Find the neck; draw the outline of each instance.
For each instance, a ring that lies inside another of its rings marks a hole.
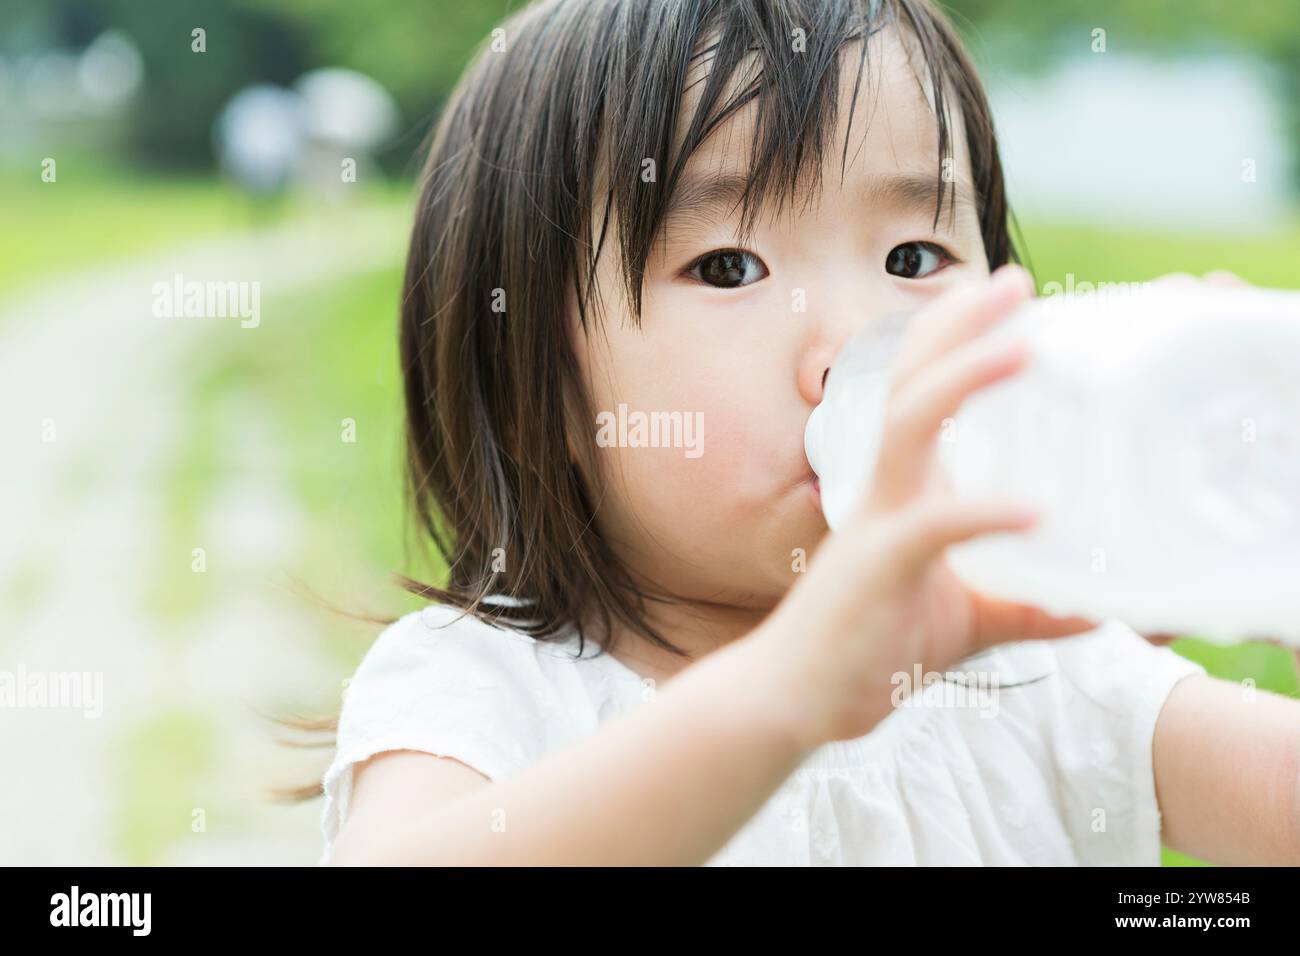
[[[616,628],[613,657],[645,679],[652,679],[659,686],[699,659],[752,631],[769,614],[771,609],[685,602],[670,604],[649,601],[648,622],[665,640],[687,653],[687,658],[653,644],[643,636],[625,628]]]

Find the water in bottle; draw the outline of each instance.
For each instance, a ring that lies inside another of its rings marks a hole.
[[[1262,636],[1300,647],[1300,292],[1171,282],[1123,291],[1047,297],[1029,301],[987,335],[1023,337],[1031,348],[1024,370],[971,396],[935,437],[938,460],[957,498],[1005,497],[1035,507],[1041,521],[1027,532],[987,535],[949,548],[946,560],[963,581],[987,594],[1034,605],[1054,614],[1120,619],[1141,632],[1195,635],[1226,643]],[[819,481],[827,524],[836,529],[867,486],[875,463],[891,358],[908,317],[894,316],[863,329],[838,355],[805,433],[806,452]]]

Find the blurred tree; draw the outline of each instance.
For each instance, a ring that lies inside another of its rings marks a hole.
[[[310,36],[319,63],[351,67],[376,79],[395,97],[406,125],[386,154],[391,164],[410,164],[416,146],[478,46],[489,39],[492,30],[513,11],[527,5],[519,0],[376,0],[363,4],[348,0],[243,0],[250,6],[283,15]]]
[[[1094,27],[1106,29],[1108,49],[1155,53],[1202,47],[1232,48],[1256,55],[1277,66],[1285,88],[1280,93],[1296,164],[1291,180],[1300,186],[1300,0],[1229,4],[1217,0],[995,0],[940,0],[985,63],[1005,57],[1010,63],[1045,66],[1075,50],[1089,51]],[[417,122],[412,132],[423,132],[429,110],[446,96],[474,49],[509,12],[525,4],[517,0],[427,0],[417,3],[383,0],[362,5],[349,0],[246,0],[250,4],[291,16],[301,29],[311,34],[317,54],[375,76],[394,93],[408,122]]]
[[[112,10],[114,23],[138,40],[144,54],[147,80],[135,122],[137,154],[144,161],[212,164],[212,123],[222,106],[239,90],[256,83],[290,84],[314,62],[308,35],[290,21],[233,4],[172,0],[165,4],[140,4],[131,0],[115,0],[104,5]],[[193,53],[191,35],[196,27],[206,30],[205,53]]]
[[[0,53],[19,56],[61,48],[79,51],[105,29],[117,28],[135,43],[143,60],[144,78],[139,97],[128,117],[130,128],[127,142],[138,165],[212,167],[212,122],[223,104],[241,88],[259,82],[289,84],[314,62],[308,34],[292,19],[238,3],[179,0],[147,4],[129,0],[100,0],[94,4],[79,0],[0,0],[0,22],[6,25],[0,40]],[[205,30],[205,53],[192,50],[192,30]]]
[[[211,124],[221,106],[240,89],[253,83],[289,84],[308,68],[344,65],[372,76],[393,94],[403,115],[403,132],[387,147],[388,166],[408,164],[419,140],[475,49],[489,38],[491,30],[525,0],[199,0],[172,0],[148,4],[133,0],[0,0],[0,53],[30,52],[57,46],[80,48],[110,25],[125,31],[139,46],[145,65],[145,91],[132,120],[131,137],[138,159],[159,164],[212,164]],[[1150,53],[1200,47],[1237,48],[1277,65],[1284,89],[1279,91],[1297,164],[1292,181],[1300,185],[1300,0],[1232,4],[1210,0],[940,0],[969,41],[979,62],[1048,67],[1063,55],[1090,49],[1093,28],[1106,29],[1108,50]],[[207,53],[192,53],[189,36],[196,26],[207,30]]]

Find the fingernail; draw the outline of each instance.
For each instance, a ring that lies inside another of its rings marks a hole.
[[[1020,287],[1032,293],[1034,289],[1033,278],[1023,266],[1015,263],[1007,263],[1000,267],[993,276],[993,280],[999,288],[1004,287]]]
[[[1001,338],[990,338],[982,345],[983,361],[993,366],[1001,367],[1005,364],[1019,363],[1028,359],[1032,351],[1028,342],[1021,336]]]
[[[1032,525],[1040,521],[1040,514],[1035,508],[1024,506],[1017,506],[1013,511],[1016,523],[1026,526]]]

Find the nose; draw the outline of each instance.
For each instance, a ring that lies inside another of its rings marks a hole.
[[[822,400],[829,370],[842,347],[880,311],[883,290],[871,288],[870,283],[862,279],[860,273],[855,280],[822,287],[818,294],[810,294],[808,305],[808,340],[798,372],[798,386],[801,397],[811,406],[819,404]]]

